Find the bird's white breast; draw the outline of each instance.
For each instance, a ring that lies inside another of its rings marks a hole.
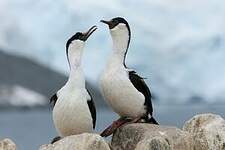
[[[93,128],[91,113],[90,113],[87,102],[87,92],[85,88],[81,89],[75,88],[73,88],[65,86],[57,93],[58,98],[57,102],[54,107],[53,112],[53,119],[55,126],[57,130],[61,136],[65,136],[83,133],[86,132],[92,132]]]
[[[144,95],[137,90],[130,81],[129,78],[128,73],[125,67],[123,66],[119,66],[119,65],[115,63],[108,66],[103,73],[101,77],[100,84],[102,93],[105,99],[108,103],[113,109],[113,110],[121,116],[126,116],[135,117],[143,115],[145,112],[144,100],[145,101]]]

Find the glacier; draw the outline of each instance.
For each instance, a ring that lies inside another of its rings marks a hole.
[[[67,60],[65,54],[65,42],[71,35],[77,31],[85,31],[91,26],[95,24],[99,27],[98,31],[91,36],[86,45],[83,63],[85,74],[90,81],[97,84],[99,75],[103,69],[111,48],[111,41],[107,27],[99,22],[100,19],[109,19],[115,16],[123,16],[128,20],[132,31],[132,37],[127,59],[127,63],[130,68],[136,69],[139,74],[147,78],[146,81],[150,86],[155,98],[159,99],[160,103],[185,103],[190,102],[221,103],[225,103],[225,68],[224,70],[225,59],[225,1],[219,0],[141,0],[105,0],[103,1],[81,0],[0,0],[0,46],[5,52],[16,55],[20,55],[29,58],[63,73],[68,74],[68,69]]]

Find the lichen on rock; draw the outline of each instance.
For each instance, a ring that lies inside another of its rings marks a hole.
[[[140,124],[136,123],[137,124],[131,124],[118,129],[114,134],[112,140],[111,144],[113,150],[157,150],[158,148],[164,150],[193,150],[192,146],[193,144],[193,140],[192,135],[175,127],[163,126],[154,125],[150,124],[143,124],[145,123]]]
[[[200,150],[225,150],[225,121],[221,116],[212,114],[201,114],[195,116],[189,120],[184,124],[183,129],[184,130],[192,134],[193,134],[195,143],[195,149]]]
[[[0,150],[16,150],[16,144],[11,140],[7,138],[0,141]]]
[[[102,137],[97,134],[85,133],[82,134],[69,136],[62,139],[58,141],[53,144],[50,144],[42,145],[39,150],[110,150],[109,146]]]

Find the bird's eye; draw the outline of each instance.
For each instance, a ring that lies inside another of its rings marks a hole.
[[[82,38],[82,33],[78,33],[77,38],[80,39]]]

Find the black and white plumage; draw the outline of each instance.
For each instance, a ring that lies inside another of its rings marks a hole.
[[[55,94],[51,97],[50,102],[52,102],[54,106],[53,109],[53,119],[56,129],[61,137],[88,132],[92,132],[95,127],[96,121],[96,110],[95,105],[90,93],[85,86],[85,80],[83,72],[81,65],[82,59],[82,54],[85,46],[85,42],[88,38],[98,27],[94,26],[87,31],[89,32],[84,33],[78,32],[67,41],[66,47],[66,51],[68,60],[70,67],[70,71],[69,78],[65,85]]]
[[[125,60],[130,41],[131,33],[129,25],[124,18],[117,17],[112,19],[113,20],[107,21],[101,20],[101,22],[106,23],[109,27],[111,35],[113,42],[113,52],[101,77],[100,82],[102,93],[105,99],[115,112],[119,114],[122,117],[130,117],[135,118],[140,117],[146,121],[151,123],[158,124],[152,116],[153,115],[153,111],[151,99],[151,95],[150,91],[143,78],[138,75],[135,71],[127,68],[125,62]]]
[[[90,98],[87,102],[89,109],[91,113],[92,119],[93,127],[95,130],[96,122],[96,109],[95,104],[91,95],[89,91],[87,89],[88,95],[89,93],[91,100]]]

